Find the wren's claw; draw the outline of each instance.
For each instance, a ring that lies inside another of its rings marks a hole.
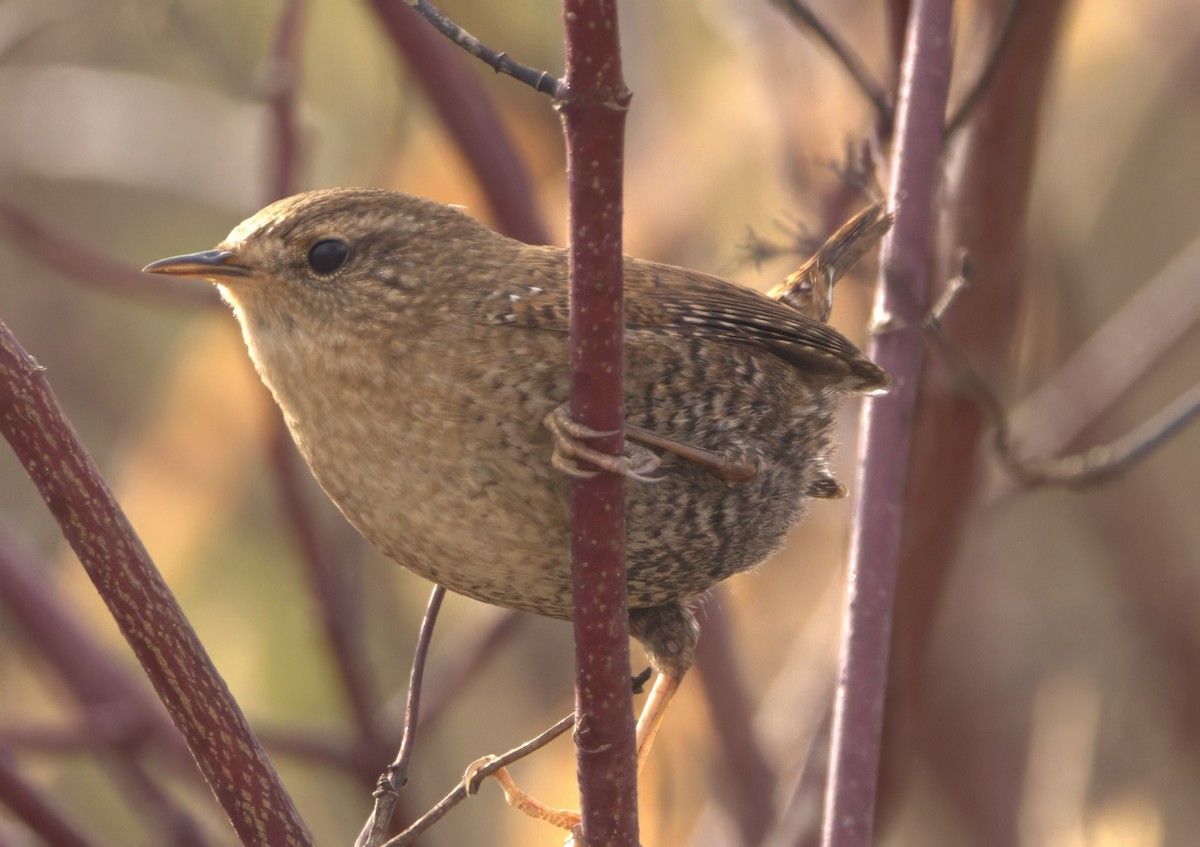
[[[545,416],[543,423],[551,433],[554,441],[554,449],[551,459],[553,467],[575,478],[592,478],[599,472],[585,469],[578,463],[585,462],[607,471],[644,483],[658,482],[663,478],[648,476],[660,467],[661,460],[655,453],[643,447],[626,442],[624,455],[617,456],[596,450],[583,443],[581,439],[603,437],[614,433],[598,431],[581,424],[570,417],[566,404],[557,407]]]

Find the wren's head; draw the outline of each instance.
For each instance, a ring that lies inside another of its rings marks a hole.
[[[231,303],[251,342],[251,336],[281,328],[334,335],[403,311],[428,298],[438,299],[438,289],[456,282],[456,273],[474,258],[502,252],[503,239],[452,207],[402,193],[380,189],[333,189],[303,193],[274,203],[241,223],[213,250],[158,260],[143,269],[148,272],[208,278],[217,283],[225,299]]]

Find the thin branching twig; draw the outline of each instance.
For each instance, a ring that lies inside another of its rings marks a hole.
[[[1009,417],[999,399],[962,351],[948,338],[943,327],[943,317],[966,284],[965,269],[948,287],[922,326],[938,353],[951,369],[955,378],[982,408],[994,427],[994,443],[997,454],[1006,469],[1022,484],[1028,486],[1062,486],[1080,488],[1106,483],[1126,472],[1166,443],[1200,412],[1200,384],[1196,385],[1127,434],[1109,443],[1092,447],[1079,453],[1058,457],[1031,457],[1019,455],[1016,449]]]
[[[415,10],[401,0],[367,0],[399,55],[406,63],[416,83],[423,89],[431,107],[462,154],[485,196],[501,232],[528,243],[548,244],[549,234],[537,205],[529,169],[521,156],[493,100],[474,71],[463,62],[460,54],[434,28],[422,24]]]
[[[575,723],[575,713],[563,718],[551,727],[536,737],[491,760],[486,764],[470,771],[470,779],[461,782],[429,811],[398,836],[386,842],[382,847],[403,847],[412,843],[415,838],[435,824],[453,808],[474,793],[483,780],[518,760],[531,754],[573,727]]]
[[[547,94],[559,100],[564,92],[563,82],[546,71],[540,71],[515,61],[505,53],[496,51],[484,44],[425,0],[403,0],[451,41],[492,68],[495,72],[509,76],[541,93]]]
[[[397,803],[400,789],[407,783],[408,766],[413,752],[419,719],[420,703],[426,660],[436,622],[445,594],[445,588],[440,585],[433,587],[422,622],[414,654],[406,703],[403,735],[399,750],[394,760],[380,776],[373,793],[374,805],[372,812],[355,842],[356,847],[376,847],[383,842]]]

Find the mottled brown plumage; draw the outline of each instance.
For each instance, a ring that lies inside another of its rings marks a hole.
[[[502,237],[454,208],[389,190],[351,189],[311,192],[275,203],[240,225],[213,251],[156,262],[147,270],[215,279],[238,316],[252,357],[320,484],[352,523],[385,554],[427,579],[484,602],[558,618],[572,616],[566,476],[552,465],[553,439],[542,421],[568,399],[567,258],[562,249],[530,246]],[[626,260],[626,419],[646,435],[631,451],[654,464],[654,483],[629,482],[627,514],[631,627],[658,669],[678,679],[691,663],[697,626],[685,603],[720,580],[760,563],[776,549],[811,497],[837,496],[843,491],[828,469],[833,415],[839,394],[885,389],[888,377],[831,327],[780,301],[702,273],[630,258]],[[827,261],[807,282],[827,285],[846,268]],[[874,209],[872,244],[888,222]],[[689,447],[712,454],[707,462],[681,456]]]

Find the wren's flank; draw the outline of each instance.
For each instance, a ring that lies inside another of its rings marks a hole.
[[[319,483],[355,527],[387,556],[429,580],[483,602],[557,618],[572,617],[567,488],[569,476],[591,463],[629,476],[627,502],[630,627],[665,681],[656,686],[660,710],[692,661],[699,628],[686,602],[728,576],[759,564],[776,550],[811,498],[838,496],[844,491],[829,470],[833,415],[840,395],[886,390],[889,377],[825,322],[832,282],[881,237],[891,221],[877,206],[859,215],[773,297],[695,271],[629,258],[625,259],[627,455],[602,459],[583,444],[588,434],[567,417],[568,260],[563,249],[531,246],[500,236],[457,209],[406,194],[372,188],[314,191],[277,202],[240,224],[213,250],[154,262],[146,271],[213,279],[234,310],[251,356]],[[640,760],[661,715],[659,711],[639,722]]]

